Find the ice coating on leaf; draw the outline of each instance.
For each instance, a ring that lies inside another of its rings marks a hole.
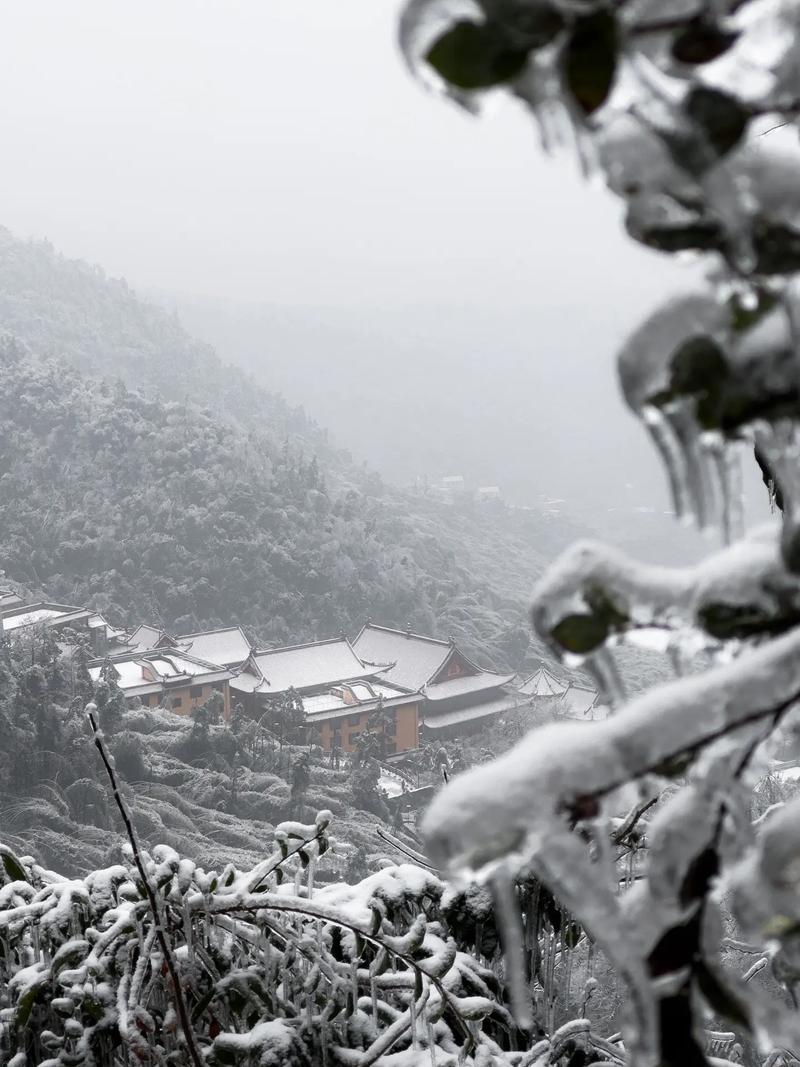
[[[614,690],[613,677],[609,687],[613,661],[596,663],[600,654],[611,659],[613,646],[620,641],[692,656],[703,650],[715,656],[727,655],[720,642],[763,638],[786,630],[800,622],[800,580],[786,568],[781,551],[781,529],[775,522],[754,529],[747,538],[718,552],[697,565],[684,568],[666,568],[638,562],[602,544],[580,541],[565,551],[534,589],[531,616],[535,630],[565,660],[583,654],[604,688]]]

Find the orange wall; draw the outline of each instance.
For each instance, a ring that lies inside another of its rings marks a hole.
[[[338,731],[340,737],[339,746],[345,753],[355,751],[355,739],[364,728],[374,710],[359,712],[355,707],[337,718],[324,721],[318,725],[318,738],[322,748],[329,752],[333,745],[334,730]],[[415,703],[396,706],[396,732],[394,736],[387,734],[387,753],[403,751],[419,747],[419,706]],[[359,721],[355,723],[356,715]]]
[[[176,714],[187,715],[195,708],[205,703],[215,691],[214,686],[209,684],[202,685],[168,688],[165,694],[152,695],[141,697],[142,705],[153,707],[165,707],[171,710]],[[224,699],[223,716],[226,721],[230,719],[230,689],[227,681],[218,684],[222,685],[221,693]],[[201,689],[200,693],[195,696],[191,694],[191,689]],[[182,703],[177,707],[173,707],[173,701],[179,699]]]

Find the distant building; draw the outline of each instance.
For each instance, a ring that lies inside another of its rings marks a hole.
[[[223,699],[223,718],[230,719],[231,698],[229,684],[234,672],[218,665],[167,649],[154,649],[147,651],[133,652],[89,665],[89,672],[94,682],[99,680],[104,663],[109,663],[116,672],[116,682],[130,704],[137,698],[146,707],[163,707],[183,715],[189,714],[197,707],[207,702],[214,693],[220,693]]]
[[[559,679],[543,666],[516,686],[517,691],[532,708],[550,711],[554,717],[576,719],[583,721],[604,718],[608,710],[599,703],[599,697],[597,691],[591,687],[569,681],[565,682]]]
[[[462,493],[466,490],[465,478],[461,475],[450,475],[442,477],[442,488],[449,493]]]
[[[159,649],[170,649],[230,668],[242,666],[254,650],[241,628],[236,626],[184,635],[174,636],[156,627],[141,624],[129,635],[121,653]]]
[[[96,655],[103,655],[123,635],[121,631],[111,627],[101,614],[91,609],[49,602],[36,602],[25,604],[18,604],[8,608],[0,607],[0,624],[4,633],[11,637],[18,637],[39,627],[54,631],[57,637],[66,628],[89,635],[92,648]]]
[[[348,753],[355,749],[357,735],[367,728],[379,730],[386,755],[417,748],[419,743],[419,696],[399,687],[379,681],[376,675],[387,664],[365,666],[346,637],[341,637],[278,649],[253,652],[231,684],[232,692],[252,717],[267,713],[272,700],[293,690],[301,699],[307,722],[319,744],[326,750],[336,747]],[[374,717],[379,714],[382,724],[379,728],[374,725]]]
[[[23,597],[14,591],[7,589],[0,589],[0,614],[8,610],[24,604]]]
[[[367,623],[353,643],[354,650],[366,666],[379,669],[375,679],[422,696],[422,718],[425,735],[441,737],[458,735],[480,726],[514,709],[520,702],[517,694],[509,687],[514,674],[503,675],[483,669],[469,659],[454,643],[399,630]]]
[[[478,501],[482,503],[487,503],[496,502],[501,500],[501,491],[499,486],[482,486],[477,489],[475,494]]]

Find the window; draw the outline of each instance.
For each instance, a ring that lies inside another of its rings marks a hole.
[[[195,686],[191,686],[189,691],[191,697],[201,697],[203,693],[203,685],[197,685]]]
[[[392,721],[386,724],[386,731],[387,736],[395,736],[397,731],[397,725],[396,721]]]
[[[182,707],[183,702],[181,697],[174,697],[171,702],[171,708],[176,709]]]
[[[217,683],[213,683],[212,688],[217,692],[224,693],[225,689],[224,683],[219,682]]]
[[[356,726],[360,725],[361,719],[360,713],[355,715],[351,715],[348,719],[348,724],[351,726]]]

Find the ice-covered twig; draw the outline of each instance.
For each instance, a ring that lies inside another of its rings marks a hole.
[[[170,976],[174,1001],[189,1056],[195,1067],[204,1067],[204,1062],[197,1045],[175,955],[166,932],[163,910],[141,854],[135,829],[120,791],[113,765],[105,748],[104,742],[95,717],[96,707],[93,703],[88,703],[85,710],[92,731],[94,744],[98,751],[111,785],[115,802],[120,813],[132,851],[133,859],[142,882],[142,886],[147,898],[153,921],[155,933]]]

